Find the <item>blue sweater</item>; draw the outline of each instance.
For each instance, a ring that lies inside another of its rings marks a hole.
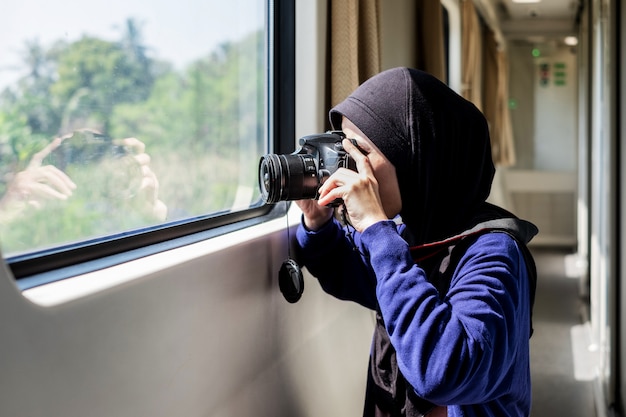
[[[489,233],[481,235],[465,252],[452,275],[450,287],[445,295],[439,293],[421,268],[413,260],[407,243],[400,235],[403,225],[398,226],[392,221],[384,221],[373,225],[360,234],[354,231],[354,240],[359,252],[355,251],[340,225],[334,220],[315,233],[300,225],[297,233],[297,241],[300,248],[300,261],[319,281],[324,290],[337,298],[353,301],[381,313],[391,342],[396,351],[398,367],[417,395],[433,403],[448,406],[448,416],[528,416],[530,412],[531,392],[529,357],[530,316],[529,281],[523,255],[516,241],[506,233]]]

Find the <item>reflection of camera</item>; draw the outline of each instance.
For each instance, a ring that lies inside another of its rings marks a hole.
[[[64,139],[62,143],[43,159],[43,165],[51,164],[63,170],[69,165],[91,165],[104,159],[113,158],[119,158],[129,153],[125,146],[114,144],[112,139],[108,136],[89,130],[76,131],[70,136]]]
[[[318,190],[328,177],[342,167],[356,171],[356,163],[343,148],[342,141],[346,136],[340,131],[330,131],[323,134],[317,134],[306,136],[300,139],[301,148],[288,155],[267,154],[261,158],[259,166],[259,184],[263,198],[266,203],[273,203],[289,200],[312,199],[318,197]],[[355,139],[349,139],[357,146]]]

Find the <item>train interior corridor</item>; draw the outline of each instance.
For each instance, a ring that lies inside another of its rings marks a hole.
[[[532,249],[537,266],[538,274],[537,292],[533,314],[534,333],[531,339],[531,370],[533,385],[533,394],[532,416],[551,416],[592,417],[597,415],[594,406],[593,383],[594,373],[593,360],[594,350],[589,341],[589,332],[586,320],[586,302],[580,288],[580,280],[576,275],[575,255],[569,250],[538,247]]]

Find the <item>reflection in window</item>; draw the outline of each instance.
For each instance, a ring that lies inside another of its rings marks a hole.
[[[225,3],[210,1],[183,7],[176,2],[129,0],[117,6],[103,0],[77,6],[74,0],[55,2],[25,0],[17,4],[6,4],[0,17],[0,194],[0,242],[5,256],[194,217],[248,208],[258,203],[257,160],[265,151],[266,84],[265,5],[264,0],[237,0]]]

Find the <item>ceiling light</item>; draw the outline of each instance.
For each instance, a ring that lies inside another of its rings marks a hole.
[[[564,40],[565,44],[569,46],[574,46],[578,44],[578,38],[574,36],[566,36]]]

